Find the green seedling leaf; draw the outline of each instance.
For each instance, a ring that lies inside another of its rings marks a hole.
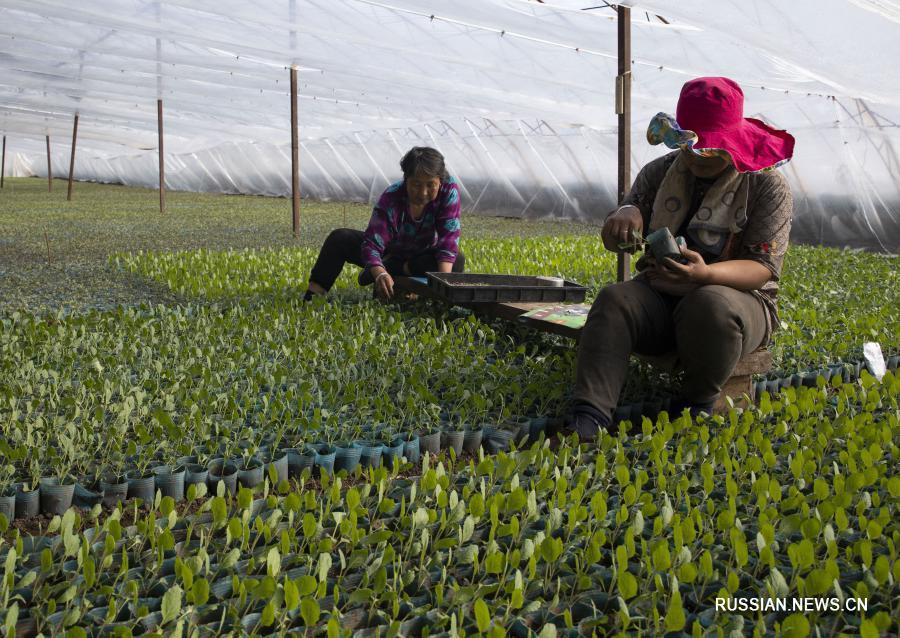
[[[194,580],[191,589],[193,597],[193,604],[197,606],[205,605],[209,599],[209,584],[207,580],[201,577]]]
[[[490,626],[491,618],[487,605],[483,600],[479,598],[474,603],[473,609],[475,616],[477,629],[482,633],[485,633]]]
[[[318,622],[320,615],[320,608],[318,603],[315,599],[309,598],[304,598],[300,604],[301,616],[303,619],[306,627],[312,627]]]
[[[665,618],[665,622],[666,630],[670,632],[676,632],[680,631],[684,628],[686,621],[685,613],[682,604],[681,593],[676,589],[673,593],[668,606]]]
[[[788,638],[805,638],[809,635],[810,629],[810,624],[806,617],[799,613],[795,613],[785,618],[781,625],[781,636]]]
[[[182,607],[182,590],[179,585],[174,585],[167,590],[163,596],[161,608],[162,618],[163,625],[172,621],[180,614]]]

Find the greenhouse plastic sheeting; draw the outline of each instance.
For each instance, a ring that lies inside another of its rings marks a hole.
[[[616,13],[604,5],[573,0],[540,3],[523,0],[282,0],[273,2],[93,0],[0,0],[0,131],[7,135],[7,174],[46,175],[45,134],[50,136],[53,175],[67,175],[73,114],[80,114],[75,178],[147,186],[157,186],[157,98],[164,102],[167,188],[279,195],[290,194],[289,66],[298,66],[301,185],[305,197],[373,201],[387,184],[400,177],[398,159],[412,145],[438,146],[463,185],[463,204],[470,213],[599,219],[616,204]],[[645,143],[645,125],[658,110],[673,112],[681,84],[698,75],[727,75],[745,87],[747,116],[759,117],[797,137],[795,159],[783,168],[795,194],[794,240],[897,252],[900,244],[897,142],[900,117],[900,76],[883,70],[900,52],[900,8],[885,0],[667,2],[646,0],[632,8],[633,108],[632,172],[665,150]]]

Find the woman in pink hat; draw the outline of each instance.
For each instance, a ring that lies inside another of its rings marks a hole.
[[[665,228],[682,239],[678,261],[667,257],[659,261],[645,256],[635,264],[641,272],[632,280],[603,288],[594,302],[580,339],[573,406],[562,433],[577,432],[581,440],[591,440],[609,424],[627,373],[630,354],[660,355],[676,351],[684,375],[681,393],[672,410],[710,411],[740,357],[767,343],[777,322],[776,295],[791,224],[792,196],[784,176],[773,169],[792,158],[794,137],[753,118],[743,118],[743,91],[734,81],[716,76],[690,80],[682,88],[675,117],[660,112],[651,122],[646,136],[651,144],[663,143],[676,150],[647,164],[640,172],[622,206],[608,216],[601,233],[605,248],[619,252],[635,239]]]

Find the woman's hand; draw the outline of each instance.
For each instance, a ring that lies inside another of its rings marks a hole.
[[[688,261],[684,265],[666,257],[661,263],[649,259],[650,267],[643,271],[653,289],[676,296],[683,296],[691,292],[700,286],[709,283],[710,275],[710,267],[699,253],[681,246],[681,254]]]
[[[601,237],[606,248],[614,252],[625,252],[619,246],[619,244],[631,243],[634,239],[633,232],[640,233],[643,229],[643,219],[639,208],[632,205],[627,205],[620,208],[606,218],[601,231]]]
[[[393,292],[394,281],[391,275],[383,268],[379,268],[377,269],[373,269],[374,283],[377,296],[381,299],[386,301],[392,298]]]

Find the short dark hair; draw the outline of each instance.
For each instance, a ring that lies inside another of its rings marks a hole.
[[[412,177],[419,172],[444,180],[449,176],[447,172],[443,155],[435,149],[430,147],[414,147],[404,155],[400,162],[400,166],[403,172],[404,179]]]

